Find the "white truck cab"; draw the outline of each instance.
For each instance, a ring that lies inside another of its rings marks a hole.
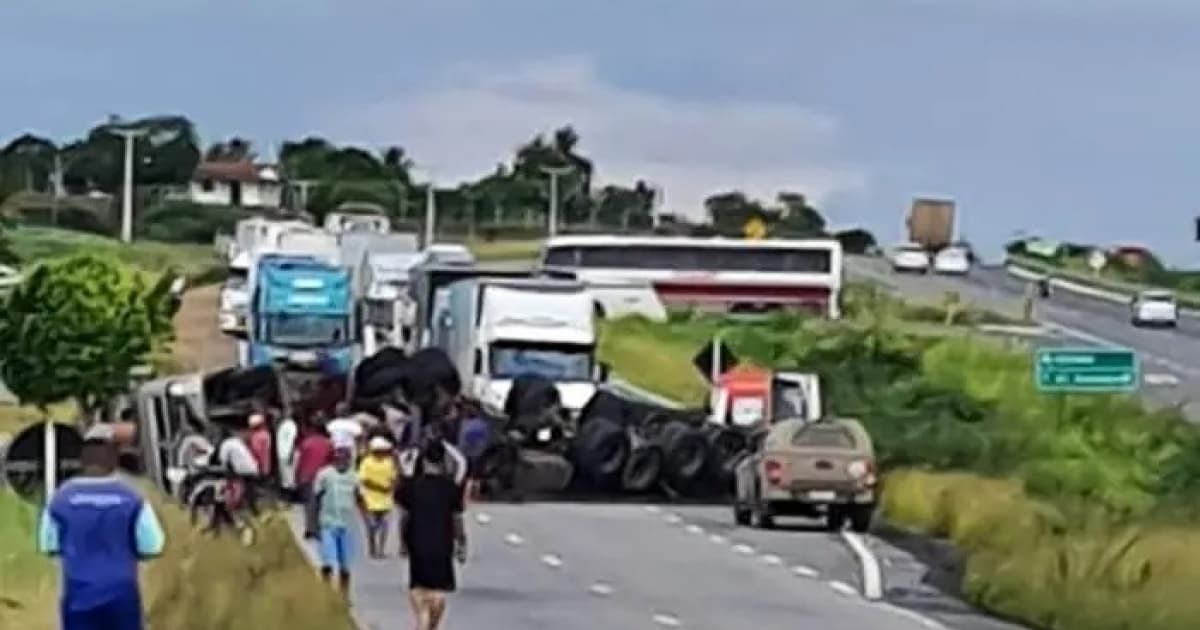
[[[604,374],[595,357],[596,336],[594,299],[582,283],[564,280],[491,278],[482,277],[458,281],[437,293],[432,344],[443,348],[458,367],[465,388],[486,406],[495,411],[501,410],[515,378],[523,374],[537,374],[555,383],[564,408],[577,414],[591,398]]]

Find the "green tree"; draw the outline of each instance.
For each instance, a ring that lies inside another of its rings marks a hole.
[[[44,192],[50,189],[54,165],[54,160],[57,150],[56,144],[45,138],[27,133],[10,142],[0,150],[0,187],[9,192],[24,191]]]
[[[169,289],[173,274],[166,274],[154,282],[116,261],[94,255],[84,254],[39,265],[5,300],[4,308],[0,310],[0,376],[23,403],[41,406],[74,398],[87,418],[93,417],[107,402],[127,389],[131,369],[145,362],[150,353],[170,340],[172,329]]]
[[[842,244],[845,253],[864,254],[868,249],[877,245],[877,241],[872,233],[864,229],[859,228],[855,228],[835,233],[834,237]]]
[[[809,205],[806,197],[802,194],[786,191],[778,193],[776,200],[778,208],[779,224],[777,229],[773,231],[776,235],[784,237],[816,237],[825,235],[826,222],[824,217],[816,209]]]
[[[68,144],[62,151],[65,166],[64,183],[71,192],[86,192],[97,190],[113,193],[118,193],[123,182],[124,164],[124,139],[114,132],[126,129],[138,129],[146,132],[134,144],[136,159],[135,182],[140,185],[177,185],[189,182],[201,157],[198,138],[193,123],[183,116],[154,116],[131,121],[113,117],[107,122],[91,129],[85,139]]]

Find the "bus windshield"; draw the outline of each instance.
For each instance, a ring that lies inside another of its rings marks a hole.
[[[511,379],[523,374],[536,374],[556,382],[567,381],[590,381],[592,376],[592,347],[572,344],[538,344],[523,342],[497,342],[490,347],[490,372],[493,377]]]
[[[287,314],[273,314],[265,319],[264,339],[268,344],[293,347],[326,346],[340,346],[348,342],[346,317],[337,315]]]

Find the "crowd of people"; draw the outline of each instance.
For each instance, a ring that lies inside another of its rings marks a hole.
[[[229,478],[224,516],[233,524],[232,513],[244,506],[255,512],[265,493],[283,494],[303,506],[304,538],[317,544],[321,576],[348,597],[361,539],[365,538],[366,555],[373,560],[386,559],[391,530],[398,533],[397,557],[407,560],[410,603],[420,630],[438,629],[446,612],[446,595],[456,589],[455,562],[465,562],[467,541],[463,515],[467,502],[477,497],[479,460],[487,441],[488,425],[477,409],[440,396],[419,406],[385,405],[378,414],[354,413],[340,403],[332,417],[316,411],[297,421],[259,403],[243,424],[225,429],[214,444],[198,431],[180,440],[180,456],[202,462]],[[141,630],[142,618],[136,564],[161,552],[166,540],[151,506],[115,474],[118,450],[110,431],[100,424],[86,436],[83,473],[56,491],[43,515],[39,543],[45,553],[61,557],[65,576],[61,626],[68,630]]]

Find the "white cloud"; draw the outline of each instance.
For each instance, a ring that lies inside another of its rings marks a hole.
[[[675,99],[607,84],[585,58],[566,57],[499,70],[485,67],[468,67],[449,72],[443,81],[430,89],[345,112],[323,125],[344,140],[378,145],[395,143],[405,147],[415,160],[433,169],[439,181],[468,179],[491,170],[497,162],[509,160],[515,147],[537,134],[571,123],[581,135],[581,152],[595,161],[597,182],[631,183],[639,177],[664,188],[664,209],[699,216],[702,200],[712,192],[737,188],[766,199],[783,189],[803,192],[819,204],[835,193],[860,190],[866,185],[863,171],[827,157],[837,150],[838,126],[835,119],[795,104],[732,100],[708,102]]]

